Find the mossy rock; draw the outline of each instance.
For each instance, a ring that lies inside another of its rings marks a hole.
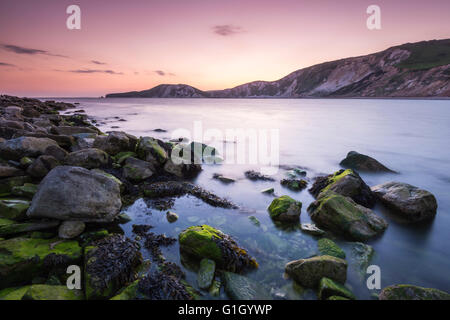
[[[77,289],[71,290],[66,287],[68,286],[56,285],[37,284],[31,286],[26,292],[23,297],[23,300],[84,300],[84,295],[82,291]]]
[[[300,216],[302,204],[300,201],[297,201],[286,195],[279,197],[274,199],[268,208],[269,213],[272,219],[281,221],[292,222],[298,221]]]
[[[55,220],[53,221],[43,221],[20,223],[16,223],[4,225],[0,225],[0,236],[4,236],[22,233],[25,232],[40,230],[54,228],[58,226],[60,222]]]
[[[27,176],[15,176],[17,177],[12,177],[1,179],[0,180],[0,196],[2,196],[9,195],[11,192],[13,187],[18,186],[22,186],[26,183],[32,182],[31,181],[31,177]]]
[[[323,255],[328,255],[343,259],[345,259],[346,255],[344,251],[333,241],[324,237],[317,242],[319,252]]]
[[[127,158],[131,157],[135,157],[138,155],[134,152],[130,151],[126,151],[124,152],[120,152],[114,156],[112,157],[114,161],[115,162],[120,165],[121,165],[124,163]]]
[[[256,268],[258,264],[244,249],[240,248],[237,244],[231,237],[212,227],[207,225],[203,225],[199,226],[193,226],[188,228],[179,234],[180,251],[199,259],[207,258],[215,261],[219,268],[231,271],[240,271],[246,268]]]
[[[16,222],[12,220],[1,218],[0,219],[0,229],[3,226],[12,225],[10,224],[15,224]]]
[[[327,299],[332,296],[340,296],[349,299],[355,300],[356,298],[354,294],[347,288],[343,285],[332,280],[328,278],[325,277],[321,279],[319,286],[319,290],[318,295],[319,299],[323,299],[321,300]]]
[[[109,300],[136,300],[141,299],[143,298],[143,294],[138,291],[138,288],[139,280],[136,280],[128,286],[122,289],[119,294],[116,295]]]
[[[28,290],[28,289],[32,286],[29,285],[25,286],[8,288],[1,290],[0,291],[0,300],[22,300],[23,297]]]
[[[200,267],[197,276],[197,282],[200,289],[208,289],[211,285],[214,279],[216,265],[214,261],[209,259],[204,258],[200,262]]]
[[[142,137],[139,141],[136,148],[136,152],[139,158],[149,162],[156,166],[164,164],[168,160],[168,155],[166,151],[158,142],[158,140],[150,137]]]
[[[13,187],[11,191],[12,195],[20,197],[24,197],[29,199],[33,199],[32,198],[37,191],[38,187],[37,185],[30,183],[26,183],[22,186],[17,186]]]
[[[349,299],[341,296],[331,296],[326,299],[327,300],[343,300],[341,301],[347,300],[347,301],[351,299]]]
[[[30,201],[14,199],[0,199],[0,217],[8,219],[17,220],[22,220],[26,218],[26,212],[30,205]]]
[[[65,267],[72,264],[76,264],[81,260],[82,252],[81,248],[76,241],[62,241],[59,239],[43,239],[21,238],[14,238],[0,242],[0,288],[3,288],[30,282],[34,278],[43,275],[51,268],[61,267]]]
[[[100,230],[85,232],[79,236],[81,246],[85,246],[92,242],[96,240],[102,239],[108,236],[110,234],[109,233],[106,229],[102,229]]]
[[[427,288],[411,285],[403,284],[395,285],[389,286],[383,289],[380,294],[379,297],[380,300],[450,300],[450,294],[446,292],[437,289],[431,288]]]

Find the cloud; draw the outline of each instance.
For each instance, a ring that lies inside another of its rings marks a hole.
[[[23,47],[14,45],[4,44],[0,44],[0,45],[4,50],[18,54],[32,55],[36,55],[40,54],[50,56],[67,58],[67,56],[56,54],[51,53],[47,51],[38,49],[28,48]]]
[[[8,63],[2,62],[0,62],[0,67],[17,67],[16,65]]]
[[[75,70],[70,70],[67,72],[76,73],[84,74],[101,73],[117,75],[123,75],[123,72],[118,72],[111,70],[107,70],[89,69],[79,69]]]
[[[167,72],[160,70],[155,70],[154,72],[160,76],[175,76],[175,74],[173,73]]]
[[[222,36],[231,36],[240,33],[244,32],[243,28],[239,26],[230,25],[226,24],[228,25],[217,25],[212,28],[214,33],[219,35]]]
[[[96,60],[91,60],[91,63],[99,65],[105,65],[108,63],[98,61]]]

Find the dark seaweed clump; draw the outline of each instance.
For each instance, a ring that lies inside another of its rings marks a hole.
[[[133,226],[132,224],[132,232],[136,234],[137,235],[141,236],[145,236],[148,231],[152,228],[154,227],[150,225],[138,225],[134,224]]]
[[[117,287],[121,287],[135,280],[136,275],[134,271],[137,266],[142,263],[142,256],[139,250],[139,245],[135,242],[121,235],[113,235],[97,241],[92,244],[96,247],[88,252],[88,257],[89,261],[86,267],[87,272],[91,276],[90,281],[91,286],[99,290],[105,290],[112,281]]]
[[[332,175],[327,175],[329,176],[321,176],[316,178],[312,186],[308,191],[316,198],[322,190],[323,189],[329,184],[329,177]]]
[[[138,282],[138,291],[143,294],[147,296],[150,300],[192,300],[193,298],[186,289],[186,288],[180,281],[180,279],[173,275],[170,275],[162,272],[158,272],[152,275],[148,275]]]
[[[246,177],[250,180],[254,181],[258,180],[265,181],[274,181],[276,180],[268,176],[262,174],[253,170],[249,170],[244,173]]]
[[[223,234],[221,238],[214,238],[214,241],[221,250],[224,264],[223,268],[229,271],[238,273],[243,271],[248,268],[254,268],[258,266],[256,260],[247,253],[247,251],[239,247],[237,243],[227,234]]]
[[[167,237],[166,235],[162,234],[156,234],[152,232],[151,232],[149,233],[148,233],[143,236],[145,240],[144,245],[145,248],[150,251],[151,254],[154,259],[158,260],[162,260],[162,253],[160,247],[161,246],[167,246],[171,245],[177,241],[175,238]]]

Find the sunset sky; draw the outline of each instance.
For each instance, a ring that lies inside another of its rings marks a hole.
[[[369,0],[310,1],[302,0],[106,0],[29,0],[0,0],[0,93],[23,96],[52,97],[101,96],[107,93],[147,89],[162,83],[186,83],[203,90],[224,89],[255,80],[276,80],[295,70],[322,62],[381,51],[393,45],[424,40],[450,38],[450,0]],[[369,31],[366,26],[367,7],[374,3],[381,7],[382,29]],[[66,8],[73,3],[81,7],[81,30],[69,30],[66,26]]]

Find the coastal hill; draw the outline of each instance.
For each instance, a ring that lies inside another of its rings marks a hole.
[[[107,98],[139,97],[146,98],[288,98],[315,97],[450,97],[450,39],[409,43],[392,47],[380,52],[358,57],[353,57],[319,64],[298,70],[276,81],[255,81],[224,90],[204,91],[185,84],[165,84],[159,85],[149,90],[107,94]]]

